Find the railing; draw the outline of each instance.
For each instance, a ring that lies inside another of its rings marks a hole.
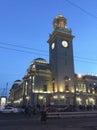
[[[92,112],[88,111],[90,112],[47,112],[47,118],[59,118],[72,117],[90,117],[93,116],[91,117],[97,116],[97,111],[90,111]]]

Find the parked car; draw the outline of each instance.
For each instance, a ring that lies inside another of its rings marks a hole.
[[[0,111],[2,113],[18,113],[19,112],[18,108],[12,107],[4,107],[6,108],[2,108]]]
[[[56,105],[56,109],[57,108],[59,112],[64,112],[65,108],[65,106],[63,105]]]
[[[58,112],[59,111],[58,108],[54,107],[55,106],[51,106],[47,108],[46,111],[49,112]]]
[[[66,106],[64,110],[66,112],[71,112],[76,111],[76,109],[74,105],[68,105],[70,106]]]
[[[4,108],[5,107],[0,107],[0,114]]]

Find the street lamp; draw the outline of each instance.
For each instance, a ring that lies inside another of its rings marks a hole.
[[[52,92],[50,98],[50,104],[53,105],[54,105],[54,95],[53,95],[55,91],[55,79],[53,77],[52,82]]]
[[[78,99],[77,99],[77,91],[79,92],[79,88],[77,88],[78,87],[75,79],[74,79],[74,89],[76,90],[74,91],[74,106],[75,106],[75,111],[77,109],[78,105],[77,101]],[[83,78],[81,74],[78,74],[77,77],[79,81],[81,79]],[[77,90],[78,89],[78,90]],[[80,98],[79,99],[80,99]]]
[[[31,92],[32,88],[32,76],[30,74],[29,79],[29,85],[28,96],[30,97],[29,102],[31,106],[32,103],[32,90]]]
[[[52,82],[52,91],[54,94],[55,88],[55,79],[53,77]]]

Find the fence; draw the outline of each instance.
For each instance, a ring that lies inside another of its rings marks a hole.
[[[47,118],[59,118],[72,117],[92,117],[96,116],[97,118],[97,111],[90,111],[92,112],[88,111],[90,112],[47,112]]]

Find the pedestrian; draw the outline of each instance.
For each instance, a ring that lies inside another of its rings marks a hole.
[[[46,123],[47,119],[46,109],[44,108],[41,112],[41,123]]]
[[[26,105],[25,110],[25,116],[28,116],[28,107]]]
[[[33,115],[36,115],[37,111],[35,105],[33,108]]]

